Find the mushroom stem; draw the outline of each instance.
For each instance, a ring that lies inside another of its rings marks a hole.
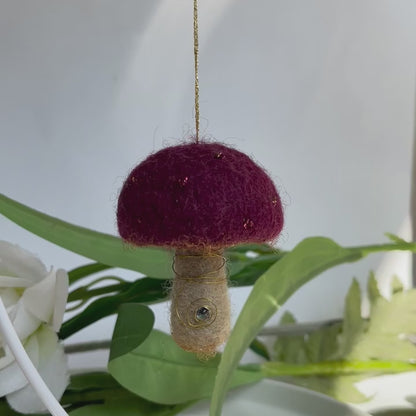
[[[225,342],[229,334],[230,328],[230,305],[227,288],[226,262],[222,251],[184,250],[176,250],[173,267],[175,273],[175,277],[172,288],[171,319],[171,330],[173,339],[183,349],[197,354],[202,358],[209,358],[214,356],[219,346]]]

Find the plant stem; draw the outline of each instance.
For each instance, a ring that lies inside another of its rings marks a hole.
[[[390,251],[395,250],[416,252],[416,243],[412,242],[394,242],[390,243],[382,244],[363,246],[351,247],[349,249],[358,251],[366,255],[373,253],[385,251]]]
[[[267,377],[296,376],[336,376],[349,374],[372,373],[397,373],[416,370],[416,364],[408,362],[398,361],[331,361],[318,363],[304,364],[296,364],[277,362],[266,362],[261,365],[261,372]]]

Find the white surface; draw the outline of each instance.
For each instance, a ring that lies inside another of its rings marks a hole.
[[[222,413],[223,416],[251,416],[255,415],[270,416],[330,416],[369,416],[368,414],[361,411],[340,403],[325,396],[305,389],[270,380],[265,380],[253,386],[242,388],[230,393],[227,397]],[[207,416],[209,408],[209,404],[204,402],[197,405],[180,413],[180,415],[187,416]]]
[[[412,0],[293,1],[273,0],[200,1],[200,67],[202,132],[241,149],[259,161],[277,182],[286,206],[286,224],[279,245],[289,249],[305,236],[326,235],[348,246],[384,241],[383,231],[396,232],[408,212],[416,62],[416,2]],[[38,0],[34,3],[21,0],[0,0],[0,192],[59,218],[105,232],[115,233],[115,207],[118,191],[130,168],[152,151],[187,137],[193,126],[192,12],[189,1],[181,0],[99,0]],[[301,320],[322,319],[341,315],[344,297],[353,275],[363,282],[382,257],[373,256],[359,263],[336,268],[309,283],[285,305]],[[69,269],[86,260],[30,235],[5,219],[0,217],[0,236],[37,253],[45,263]],[[111,337],[113,318],[108,318],[72,337],[72,341]],[[234,320],[250,289],[231,289]],[[156,306],[158,328],[168,330],[166,305]],[[79,356],[78,365],[87,362]]]
[[[386,375],[364,381],[357,384],[358,388],[364,393],[373,398],[367,402],[361,404],[357,407],[365,411],[378,411],[390,409],[413,409],[416,407],[410,402],[415,400],[416,394],[416,372],[410,372],[397,375]]]

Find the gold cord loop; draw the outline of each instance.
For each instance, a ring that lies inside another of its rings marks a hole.
[[[172,269],[177,279],[184,280],[191,282],[209,284],[222,284],[222,281],[228,277],[225,275],[224,279],[218,278],[218,272],[225,267],[227,261],[225,257],[217,254],[203,255],[181,255],[175,254],[172,265]],[[201,275],[195,276],[189,276],[178,273],[175,267],[176,258],[197,258],[195,257],[204,258],[217,257],[222,259],[221,265],[217,268]]]
[[[195,126],[196,130],[195,137],[195,142],[198,143],[199,141],[199,128],[200,120],[199,97],[199,80],[198,73],[199,61],[198,57],[199,53],[198,27],[198,1],[194,0],[193,21],[193,29],[194,51],[194,83],[195,105]]]

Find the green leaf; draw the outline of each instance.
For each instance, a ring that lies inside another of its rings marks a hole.
[[[279,325],[286,325],[295,324],[296,322],[296,320],[293,314],[289,311],[285,311],[285,312],[280,320]]]
[[[232,286],[243,286],[252,285],[265,270],[282,257],[285,253],[278,250],[266,244],[244,244],[237,246],[227,248],[224,255],[228,259],[227,264],[227,268],[229,273]]]
[[[305,346],[304,345],[304,335],[292,336],[288,336],[282,335],[277,338],[274,347],[274,360],[292,363],[302,363],[307,362]],[[294,317],[290,312],[286,311],[282,317],[279,323],[281,325],[293,324],[297,322]]]
[[[392,279],[391,286],[392,291],[393,295],[395,293],[402,292],[404,288],[402,283],[400,279],[396,276],[393,276],[393,281]]]
[[[147,306],[136,303],[127,303],[120,306],[117,319],[114,330],[110,350],[110,361],[130,352],[139,346],[147,337],[150,333],[153,327],[155,318],[151,309]]]
[[[256,338],[251,342],[250,347],[251,350],[263,358],[267,360],[270,360],[271,358],[268,350],[266,346],[266,345]]]
[[[120,387],[119,385],[111,375],[105,372],[97,371],[98,372],[93,372],[77,374],[71,375],[70,383],[66,391],[80,391],[90,389],[110,389]]]
[[[321,237],[307,238],[296,246],[292,252],[288,253],[265,272],[256,283],[238,319],[227,344],[219,368],[211,403],[210,416],[219,416],[230,378],[244,352],[261,327],[298,288],[323,271],[338,264],[355,261],[363,257],[363,252],[357,249],[347,249],[341,247],[331,240]],[[370,253],[371,248],[367,248]]]
[[[119,238],[68,223],[30,208],[11,199],[0,193],[0,213],[27,230],[57,245],[98,262],[75,269],[69,273],[69,280],[71,284],[87,275],[112,267],[119,267],[134,270],[154,278],[171,279],[173,275],[171,268],[173,254],[165,250],[147,247],[134,247],[125,243]],[[230,274],[239,286],[252,284],[265,269],[284,255],[271,246],[264,244],[252,244],[228,248],[226,254],[230,259]],[[251,258],[245,254],[250,251],[258,254],[259,258]],[[253,264],[253,266],[240,275],[238,273]]]
[[[177,414],[185,408],[190,406],[190,403],[168,406],[150,402],[134,395],[129,395],[121,400],[114,399],[105,401],[105,403],[96,405],[84,406],[69,413],[70,416],[113,416],[117,415],[126,416],[172,416]]]
[[[139,347],[129,353],[109,361],[108,368],[113,377],[123,386],[130,391],[150,401],[165,404],[174,404],[206,398],[211,395],[220,356],[208,361],[201,361],[193,354],[181,350],[168,335],[154,330]],[[230,386],[234,387],[258,381],[264,376],[258,371],[241,368],[232,373]]]
[[[0,213],[12,221],[36,235],[64,248],[96,261],[110,266],[130,269],[157,278],[166,279],[172,277],[171,265],[172,261],[172,254],[165,250],[146,247],[139,248],[127,245],[121,239],[114,236],[94,231],[68,223],[30,208],[0,194]]]
[[[94,297],[111,294],[110,296],[104,296],[95,300],[83,311],[63,324],[60,334],[61,338],[65,338],[100,319],[116,313],[118,306],[123,303],[129,302],[152,303],[165,301],[168,296],[166,288],[168,285],[168,281],[149,278],[140,279],[135,282],[123,282],[115,285],[111,285],[93,289],[89,289],[93,283],[78,288],[71,292],[68,297],[68,302],[81,302],[74,308],[79,308],[88,300]],[[250,259],[244,255],[244,260],[240,261],[240,265],[243,269],[230,277],[234,286],[238,286],[252,284],[258,277],[265,270],[281,258],[281,257],[273,255],[271,258],[269,254],[261,255],[255,259]],[[99,271],[100,266],[96,264],[91,264],[74,270],[75,276],[79,277],[78,270],[82,279],[82,274],[97,271]]]
[[[343,248],[329,239],[321,237],[312,237],[304,240],[267,270],[257,281],[238,319],[227,344],[219,368],[211,403],[210,416],[219,416],[230,379],[230,375],[237,366],[240,359],[256,334],[265,323],[294,292],[307,282],[322,272],[339,264],[356,261],[371,253],[394,250],[407,250],[415,252],[416,247],[414,243],[400,240],[394,243],[347,248]]]
[[[346,298],[344,312],[344,319],[342,329],[342,333],[339,338],[340,339],[338,353],[338,358],[343,358],[348,357],[348,355],[359,340],[366,328],[366,323],[361,314],[361,294],[358,282],[354,279],[351,285]]]
[[[317,330],[309,334],[308,335],[305,340],[305,344],[306,354],[309,362],[315,363],[334,359],[338,350],[339,335],[342,329],[342,323],[337,323]]]
[[[416,347],[408,337],[416,332],[416,321],[414,318],[416,315],[416,289],[412,289],[404,292],[394,292],[389,302],[381,296],[371,305],[371,312],[367,327],[364,334],[356,338],[356,342],[352,346],[347,358],[362,360],[366,359],[377,360],[397,360],[404,361],[413,360],[416,356]]]
[[[129,285],[126,290],[116,294],[99,298],[95,300],[89,305],[79,314],[64,322],[59,333],[59,338],[64,339],[85,327],[105,317],[116,313],[119,306],[124,303],[134,302],[141,303],[150,303],[167,299],[168,295],[165,288],[165,282],[159,279],[145,278],[141,278]]]
[[[232,286],[244,286],[253,285],[260,276],[266,272],[269,268],[283,257],[284,253],[278,254],[261,254],[255,258],[245,258],[244,261],[240,260],[235,261],[231,260],[231,265],[233,266],[230,271],[230,279]]]
[[[387,238],[396,243],[406,243],[406,240],[392,233],[385,232],[384,234]]]
[[[91,264],[84,265],[76,268],[68,272],[69,284],[72,284],[81,279],[92,274],[111,268],[111,266],[99,263],[89,263]]]
[[[304,240],[267,270],[257,281],[238,319],[227,344],[219,368],[211,403],[210,416],[219,416],[232,371],[236,368],[240,359],[256,334],[265,323],[294,292],[307,282],[322,272],[330,268],[343,263],[356,261],[371,253],[394,250],[403,250],[416,251],[416,245],[410,242],[400,241],[392,243],[348,248],[341,247],[331,240],[323,237],[312,237]]]
[[[235,253],[241,253],[245,254],[248,252],[253,252],[259,254],[276,254],[280,251],[279,250],[272,246],[268,244],[243,244],[236,246],[227,248],[226,252],[228,256],[229,255]]]
[[[346,297],[344,319],[342,323],[322,328],[306,336],[302,344],[297,337],[278,338],[276,342],[277,351],[288,351],[289,353],[277,355],[280,362],[263,363],[262,368],[266,375],[274,375],[287,382],[306,387],[348,402],[361,402],[368,399],[355,388],[355,383],[373,375],[408,371],[412,371],[415,367],[412,362],[416,356],[416,347],[407,336],[416,333],[416,321],[412,318],[416,313],[416,288],[405,292],[394,292],[394,283],[392,287],[393,297],[389,302],[380,295],[374,275],[370,274],[368,285],[368,290],[371,303],[370,319],[364,320],[361,315],[361,295],[358,283],[354,279]],[[307,359],[305,363],[305,349]]]
[[[372,306],[376,303],[381,296],[377,281],[375,277],[374,272],[370,272],[370,273],[367,285],[367,292],[371,307]]]
[[[193,403],[189,402],[176,405],[162,405],[150,402],[133,394],[122,388],[110,374],[103,372],[90,372],[71,376],[71,382],[60,402],[70,411],[70,415],[102,416],[113,415],[142,415],[167,416],[176,414]]]
[[[87,301],[91,298],[107,294],[118,294],[129,289],[133,282],[127,282],[116,276],[104,276],[93,281],[87,285],[78,287],[69,293],[67,302],[83,301]],[[98,283],[104,282],[102,281],[113,282],[118,282],[115,283],[93,288],[92,287]]]

